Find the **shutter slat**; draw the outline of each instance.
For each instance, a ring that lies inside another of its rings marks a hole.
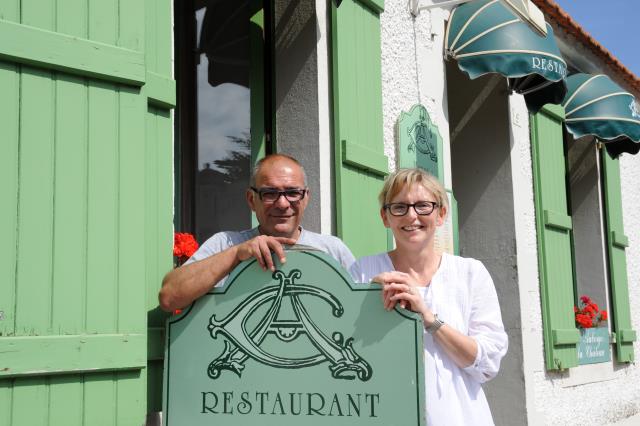
[[[350,143],[345,140],[342,145],[343,147],[343,162],[366,171],[383,176],[388,175],[388,160],[386,156],[380,154],[373,150],[355,143]]]
[[[611,234],[612,244],[619,248],[623,248],[623,249],[629,246],[628,239],[622,232],[612,231],[611,230],[610,236]]]
[[[620,335],[620,341],[623,343],[629,343],[634,342],[638,339],[637,338],[635,330],[621,330],[619,331]]]
[[[556,329],[552,331],[553,341],[553,345],[574,345],[580,342],[580,332],[575,328],[570,329],[564,329],[562,330]]]
[[[545,226],[555,228],[561,230],[571,231],[572,227],[571,217],[567,215],[552,211],[548,210],[544,210],[544,222]]]

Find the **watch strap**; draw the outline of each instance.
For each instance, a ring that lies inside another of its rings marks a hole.
[[[438,329],[444,325],[444,321],[443,321],[439,319],[437,314],[434,314],[434,320],[430,326],[426,327],[426,331],[430,334],[434,334]]]

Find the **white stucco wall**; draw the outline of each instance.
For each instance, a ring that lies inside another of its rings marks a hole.
[[[577,425],[586,421],[601,424],[612,423],[640,412],[640,368],[636,365],[619,365],[614,362],[574,368],[565,373],[547,373],[545,367],[538,269],[528,112],[521,95],[511,95],[510,99],[511,165],[513,177],[519,300],[512,301],[519,304],[522,314],[522,334],[523,370],[527,412],[522,419],[514,419],[513,424],[546,425],[550,424]],[[395,169],[395,127],[398,116],[416,103],[422,103],[438,126],[444,139],[445,153],[445,185],[451,187],[449,136],[445,75],[442,47],[445,19],[449,12],[436,9],[413,18],[404,0],[387,0],[381,17],[382,37],[382,76],[385,154],[389,157],[391,169]],[[624,155],[621,161],[621,171],[625,232],[629,239],[627,258],[630,300],[634,329],[640,332],[640,245],[640,156]],[[636,359],[640,358],[640,345],[636,342],[635,347]],[[585,56],[580,51],[576,56]],[[591,63],[598,63],[592,58]]]
[[[395,128],[397,119],[403,111],[407,112],[416,104],[420,103],[425,106],[432,120],[438,127],[443,138],[443,152],[446,188],[451,186],[449,143],[449,131],[447,115],[445,70],[442,52],[444,29],[444,16],[448,16],[448,11],[439,9],[421,13],[415,18],[410,14],[406,0],[385,1],[385,9],[381,17],[383,115],[385,154],[388,156],[391,170],[395,170],[396,166]]]
[[[552,424],[581,425],[588,419],[597,424],[609,424],[640,413],[640,367],[636,364],[618,364],[614,362],[580,366],[563,373],[546,372],[544,364],[544,353],[537,263],[532,262],[532,258],[537,260],[535,226],[533,214],[533,196],[530,165],[531,161],[530,140],[523,134],[515,144],[512,159],[514,174],[514,187],[519,188],[516,208],[519,269],[523,323],[524,365],[528,404],[529,425],[548,425]],[[640,173],[640,157],[624,154],[621,159],[621,175],[623,199],[623,215],[625,233],[629,238],[629,247],[626,252],[631,312],[634,330],[639,330],[640,322],[640,266],[637,261],[640,257],[640,190],[637,184]],[[559,42],[562,49],[573,49],[562,54],[576,66],[588,64],[586,72],[597,73],[610,72],[603,66],[598,70],[600,60],[571,40]],[[526,108],[523,104],[512,108],[512,119],[517,110],[526,120]],[[640,355],[638,342],[634,344],[636,360]],[[529,326],[525,328],[525,318],[529,318]],[[516,167],[514,162],[520,163],[521,167]],[[556,28],[556,37],[560,33]]]
[[[631,156],[627,154],[621,157],[621,173],[624,229],[629,239],[629,246],[626,251],[627,256],[627,271],[629,290],[632,326],[636,333],[640,333],[640,208],[640,155]],[[633,403],[634,413],[640,413],[640,365],[637,364],[640,359],[640,342],[636,341],[634,345],[634,351],[636,363],[633,368],[628,371],[624,380],[630,389],[622,391],[628,396],[627,400]]]
[[[545,369],[541,306],[538,273],[534,201],[531,164],[531,146],[529,132],[528,113],[521,95],[512,95],[510,99],[511,108],[512,154],[511,158],[514,184],[514,210],[516,218],[516,230],[520,300],[523,322],[523,363],[527,401],[527,417],[529,425],[581,425],[588,419],[595,424],[610,424],[640,412],[640,368],[636,365],[618,365],[614,362],[573,368],[564,373],[547,373]],[[639,331],[640,321],[640,266],[637,261],[640,257],[640,189],[637,184],[640,174],[640,157],[624,154],[621,160],[621,172],[625,234],[630,238],[627,253],[627,263],[631,309],[634,329]],[[635,343],[636,360],[640,349]]]
[[[532,215],[533,209],[533,192],[530,188],[531,171],[526,166],[531,160],[529,139],[525,137],[515,138],[512,162],[514,171],[514,182],[518,179],[521,190],[517,192],[516,213],[519,218],[516,228],[519,265],[521,307],[523,314],[523,332],[524,366],[528,405],[529,425],[581,425],[588,419],[597,424],[613,423],[640,412],[640,368],[636,365],[618,365],[614,362],[575,367],[563,373],[549,373],[545,371],[539,287],[537,280],[536,250],[535,219]],[[640,270],[636,260],[640,254],[640,191],[635,183],[639,177],[640,158],[624,155],[622,161],[622,181],[625,233],[630,237],[627,252],[628,271],[633,327],[636,331],[640,325],[640,311],[637,306],[640,301]],[[516,175],[515,162],[523,166]],[[639,348],[636,342],[635,349],[637,357]],[[528,326],[524,325],[524,318],[528,318]]]

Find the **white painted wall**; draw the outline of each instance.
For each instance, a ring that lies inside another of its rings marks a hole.
[[[590,420],[598,424],[608,424],[640,412],[640,368],[636,364],[620,365],[614,362],[574,368],[564,373],[547,373],[545,367],[538,271],[528,111],[521,96],[513,94],[510,98],[511,162],[513,187],[518,283],[518,299],[512,301],[519,304],[522,315],[522,336],[523,368],[527,414],[522,418],[514,419],[512,424],[545,425],[549,424],[578,425]],[[415,103],[423,103],[444,137],[446,186],[451,187],[448,115],[442,41],[444,34],[444,22],[449,12],[438,9],[422,13],[415,18],[409,13],[406,0],[387,0],[381,17],[382,35],[382,75],[385,153],[390,159],[390,166],[395,169],[395,123],[401,111],[408,111]],[[640,156],[622,155],[621,168],[625,232],[629,239],[627,258],[630,300],[634,329],[640,332],[640,218]],[[598,59],[590,57],[569,39],[560,43],[562,48],[575,48],[573,64],[588,63],[590,73],[599,66]],[[640,345],[636,342],[635,347],[636,359],[640,358]],[[602,65],[603,72],[609,71]]]
[[[519,192],[520,206],[516,205],[516,215],[520,218],[517,224],[519,264],[521,306],[524,318],[530,317],[529,328],[523,327],[524,362],[529,424],[536,425],[558,424],[575,425],[583,424],[586,419],[592,419],[599,424],[608,424],[640,413],[640,367],[636,364],[618,364],[614,361],[608,363],[580,366],[563,373],[549,373],[545,371],[542,332],[539,286],[537,282],[537,266],[531,259],[536,259],[534,218],[528,216],[527,211],[533,212],[533,194],[526,183],[530,178],[530,142],[524,134],[514,146],[521,147],[512,153],[512,164],[519,163],[522,171],[518,177],[515,173],[519,168],[514,165],[514,185],[518,179],[523,190]],[[631,310],[634,330],[640,330],[640,267],[640,189],[637,184],[640,174],[640,157],[623,154],[621,161],[621,173],[623,200],[624,230],[629,239],[629,247],[627,251],[627,264]],[[589,51],[576,43],[573,37],[562,34],[558,28],[554,28],[563,55],[572,66],[591,73],[610,73],[610,69]],[[515,110],[525,113],[526,109],[523,104],[512,108],[512,118]],[[640,356],[640,348],[637,341],[634,346],[636,359]],[[531,272],[524,273],[525,268]]]
[[[451,187],[449,140],[449,133],[446,98],[446,85],[443,54],[444,17],[448,15],[448,11],[437,8],[429,12],[423,12],[414,18],[409,11],[407,1],[401,0],[385,1],[385,10],[381,18],[383,113],[385,154],[390,158],[390,169],[395,170],[396,164],[395,127],[397,119],[402,111],[408,112],[414,104],[420,103],[425,106],[432,120],[438,127],[443,138],[445,186]]]

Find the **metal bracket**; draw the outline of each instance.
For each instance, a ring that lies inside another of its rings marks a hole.
[[[502,4],[514,12],[519,18],[542,36],[546,37],[547,33],[546,24],[543,12],[530,0],[526,0],[526,4],[517,3],[515,5],[513,0],[500,0]],[[408,0],[409,11],[414,17],[418,16],[421,10],[427,10],[438,7],[443,7],[454,6],[474,0],[428,0],[432,4],[420,4],[426,0]]]
[[[431,4],[420,4],[420,0],[409,0],[409,9],[413,16],[418,16],[421,10],[427,10],[438,7],[444,7],[466,3],[472,0],[447,0],[441,1],[433,0],[437,2]]]

